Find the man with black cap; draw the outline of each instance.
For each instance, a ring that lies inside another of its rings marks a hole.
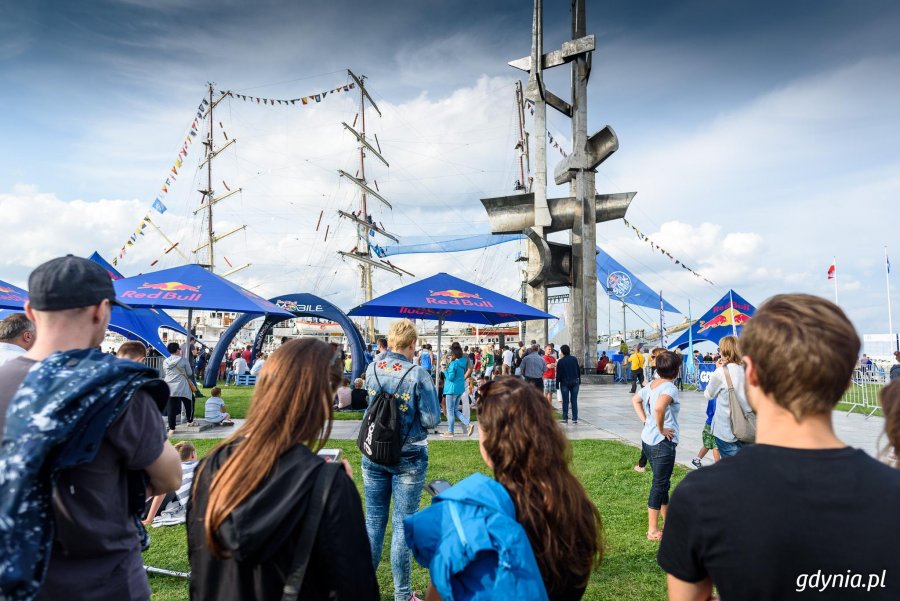
[[[159,408],[169,390],[149,368],[96,351],[104,337],[113,304],[128,308],[117,301],[111,280],[101,265],[70,255],[49,261],[34,270],[29,279],[29,298],[24,310],[38,330],[37,341],[27,353],[0,366],[0,431],[5,429],[0,454],[0,468],[6,479],[0,482],[0,598],[27,598],[76,600],[99,599],[149,600],[150,590],[142,567],[141,546],[146,534],[130,515],[146,496],[174,491],[181,485],[181,467],[178,452],[167,442]]]

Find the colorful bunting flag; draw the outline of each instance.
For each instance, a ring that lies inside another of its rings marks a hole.
[[[712,285],[716,285],[714,283],[696,271],[692,269],[679,260],[675,258],[672,254],[661,247],[640,231],[637,227],[630,223],[627,219],[623,218],[623,222],[636,233],[637,236],[641,241],[646,242],[655,250],[659,251],[677,265],[688,271],[693,275]]]

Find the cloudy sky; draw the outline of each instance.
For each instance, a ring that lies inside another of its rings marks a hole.
[[[530,52],[530,3],[497,0],[477,6],[461,1],[195,2],[83,1],[2,2],[0,15],[0,278],[24,286],[30,268],[61,253],[117,255],[161,189],[210,81],[216,89],[273,99],[299,98],[347,84],[346,68],[365,75],[383,117],[367,110],[368,131],[376,134],[391,168],[369,161],[368,173],[395,208],[375,207],[375,216],[389,231],[411,237],[490,231],[479,198],[509,194],[517,177],[514,86],[521,73],[505,64]],[[714,287],[675,266],[618,221],[598,226],[600,245],[686,313],[689,300],[695,315],[732,287],[754,304],[777,292],[804,291],[834,298],[825,270],[837,256],[840,301],[863,334],[887,332],[884,245],[900,266],[900,242],[895,241],[900,207],[900,5],[890,1],[682,2],[589,1],[587,30],[598,37],[589,90],[589,130],[613,126],[621,148],[597,173],[598,191],[638,191],[627,219],[663,247],[715,283]],[[336,253],[354,247],[354,230],[335,213],[357,207],[358,193],[336,170],[356,171],[355,141],[340,124],[353,121],[359,107],[355,95],[340,93],[313,105],[260,105],[230,98],[216,107],[216,141],[238,140],[215,161],[214,189],[243,188],[216,208],[215,230],[222,232],[245,223],[248,229],[219,243],[216,262],[253,263],[233,279],[264,295],[312,290],[348,309],[360,300],[354,267]],[[516,243],[466,253],[398,257],[395,262],[420,277],[444,270],[514,296],[517,290]],[[151,214],[167,235],[188,251],[198,245],[202,226],[192,213],[200,201],[202,146],[195,143],[165,198],[166,215]],[[150,230],[118,263],[127,276],[180,262]],[[545,44],[550,50],[569,38],[569,2],[545,0]],[[548,130],[567,152],[571,149],[570,123],[551,109]],[[569,69],[556,68],[548,74],[549,88],[567,97]],[[385,292],[409,280],[379,273],[375,292]],[[600,330],[606,330],[606,301],[600,301]],[[549,148],[549,170],[563,157]],[[614,308],[613,329],[622,321]]]

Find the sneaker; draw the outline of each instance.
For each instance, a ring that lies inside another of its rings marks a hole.
[[[567,426],[568,422],[568,419],[563,418],[565,419],[562,420],[562,424],[566,424]]]
[[[696,457],[691,460],[691,464],[697,469],[699,469],[702,467],[702,463],[700,458]]]
[[[167,434],[169,438],[175,436],[176,432],[176,430],[168,430]]]
[[[454,433],[452,432],[444,432],[440,434],[441,437],[450,438],[454,437]]]
[[[474,423],[470,423],[467,429],[467,437],[471,437],[473,433],[475,428],[475,424]]]
[[[579,424],[578,423],[578,420],[576,419],[571,422],[575,425]]]

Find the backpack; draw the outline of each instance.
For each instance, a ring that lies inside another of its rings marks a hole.
[[[407,439],[401,440],[402,420],[402,415],[398,407],[396,391],[400,390],[407,375],[412,371],[413,366],[404,374],[395,389],[395,393],[389,393],[383,390],[377,375],[377,367],[373,366],[373,371],[378,387],[378,392],[370,404],[361,424],[357,441],[357,445],[363,455],[376,463],[384,465],[397,465],[400,461],[402,449]]]

